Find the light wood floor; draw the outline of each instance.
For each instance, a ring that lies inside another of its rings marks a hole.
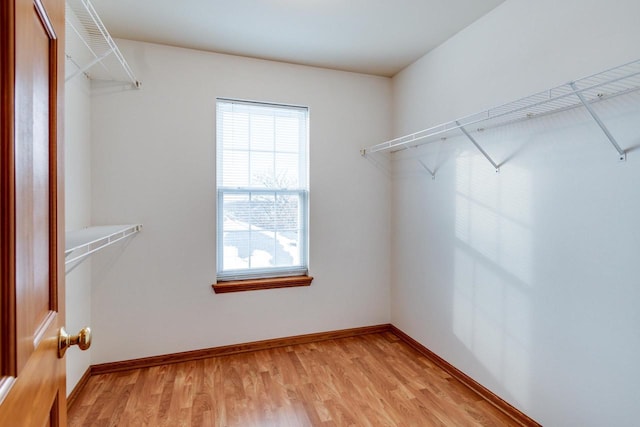
[[[237,426],[241,427],[360,426],[501,426],[517,425],[507,417],[390,333],[381,333],[260,351],[96,376],[92,376],[69,411],[69,426]]]

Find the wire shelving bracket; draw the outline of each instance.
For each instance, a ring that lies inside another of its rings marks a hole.
[[[433,170],[426,165],[422,160],[418,159],[419,164],[429,173],[432,178],[432,180],[435,180],[435,170]]]
[[[584,96],[578,89],[574,81],[569,83],[569,84],[574,91],[576,95],[579,99],[595,122],[596,122],[603,132],[607,138],[619,154],[619,161],[626,161],[626,154],[624,150],[620,147],[616,140],[591,106]]]
[[[83,74],[94,80],[99,80],[131,83],[134,88],[139,88],[141,84],[136,78],[129,65],[89,0],[66,0],[66,30],[68,37],[74,39],[67,46],[66,56],[69,62],[75,66],[75,70],[71,67],[67,67],[71,70],[65,77],[65,81],[69,81],[78,75]]]
[[[372,153],[385,151],[394,152],[446,139],[462,132],[474,145],[498,172],[501,165],[495,162],[478,143],[471,133],[484,131],[483,130],[573,109],[579,107],[585,107],[591,117],[597,124],[618,153],[619,160],[624,161],[627,153],[620,146],[593,108],[593,104],[613,97],[626,94],[640,89],[640,59],[632,62],[540,92],[524,98],[474,114],[371,146],[360,150],[362,156]]]
[[[491,164],[494,168],[497,174],[499,171],[499,166],[489,155],[479,144],[464,127],[457,120],[455,125],[458,125],[461,131],[473,144],[480,152]]]

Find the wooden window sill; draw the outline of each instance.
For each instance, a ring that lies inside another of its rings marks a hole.
[[[274,278],[241,280],[229,281],[222,281],[212,285],[213,289],[216,294],[223,293],[249,291],[271,289],[292,287],[309,286],[314,278],[310,276],[305,275],[303,276],[295,276]]]

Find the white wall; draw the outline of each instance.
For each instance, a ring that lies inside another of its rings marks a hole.
[[[76,230],[89,226],[91,222],[90,117],[90,83],[84,76],[78,76],[65,84],[65,221],[67,230]],[[88,258],[66,276],[66,329],[71,335],[76,333],[85,326],[91,326],[91,262]],[[91,356],[91,349],[83,352],[76,347],[72,347],[66,352],[67,378],[67,393],[71,392],[90,364]]]
[[[466,139],[459,138],[394,155],[392,195],[392,323],[542,424],[553,426],[635,425],[637,421],[637,385],[640,378],[640,331],[640,271],[639,192],[640,169],[639,94],[603,101],[596,107],[624,149],[629,149],[628,162],[617,163],[617,153],[582,109],[480,133],[478,139],[499,163],[504,162],[499,175]],[[395,135],[410,133],[640,58],[639,2],[632,0],[601,1],[509,0],[393,78]],[[439,169],[434,181],[421,169],[415,158]]]
[[[389,259],[390,177],[359,155],[359,148],[390,137],[391,80],[383,78],[122,40],[119,46],[142,82],[141,90],[123,90],[95,85],[92,100],[92,147],[93,219],[96,224],[141,222],[145,228],[127,244],[108,249],[93,258],[93,364],[300,334],[387,323],[390,319],[389,296],[390,264]],[[215,282],[215,97],[225,97],[310,106],[310,274],[315,277],[310,287],[214,295],[210,285]]]

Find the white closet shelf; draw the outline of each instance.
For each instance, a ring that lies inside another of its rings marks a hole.
[[[65,233],[66,242],[65,247],[65,266],[82,260],[91,254],[139,232],[142,228],[142,224],[129,224],[127,225],[118,225],[94,226],[74,231],[69,231]]]
[[[637,60],[548,90],[496,107],[471,115],[381,143],[361,150],[362,155],[383,151],[397,151],[437,141],[443,141],[452,136],[466,135],[497,170],[499,166],[482,149],[470,133],[482,131],[486,129],[559,112],[582,106],[586,108],[591,116],[601,128],[611,143],[618,152],[620,160],[624,160],[627,156],[591,107],[593,103],[640,89],[640,60]]]
[[[94,80],[125,82],[131,83],[135,88],[139,88],[141,84],[136,78],[132,70],[89,0],[66,0],[66,31],[68,40],[66,46],[67,63],[74,65],[66,67],[69,69],[65,77],[65,82],[80,74],[84,74]]]

